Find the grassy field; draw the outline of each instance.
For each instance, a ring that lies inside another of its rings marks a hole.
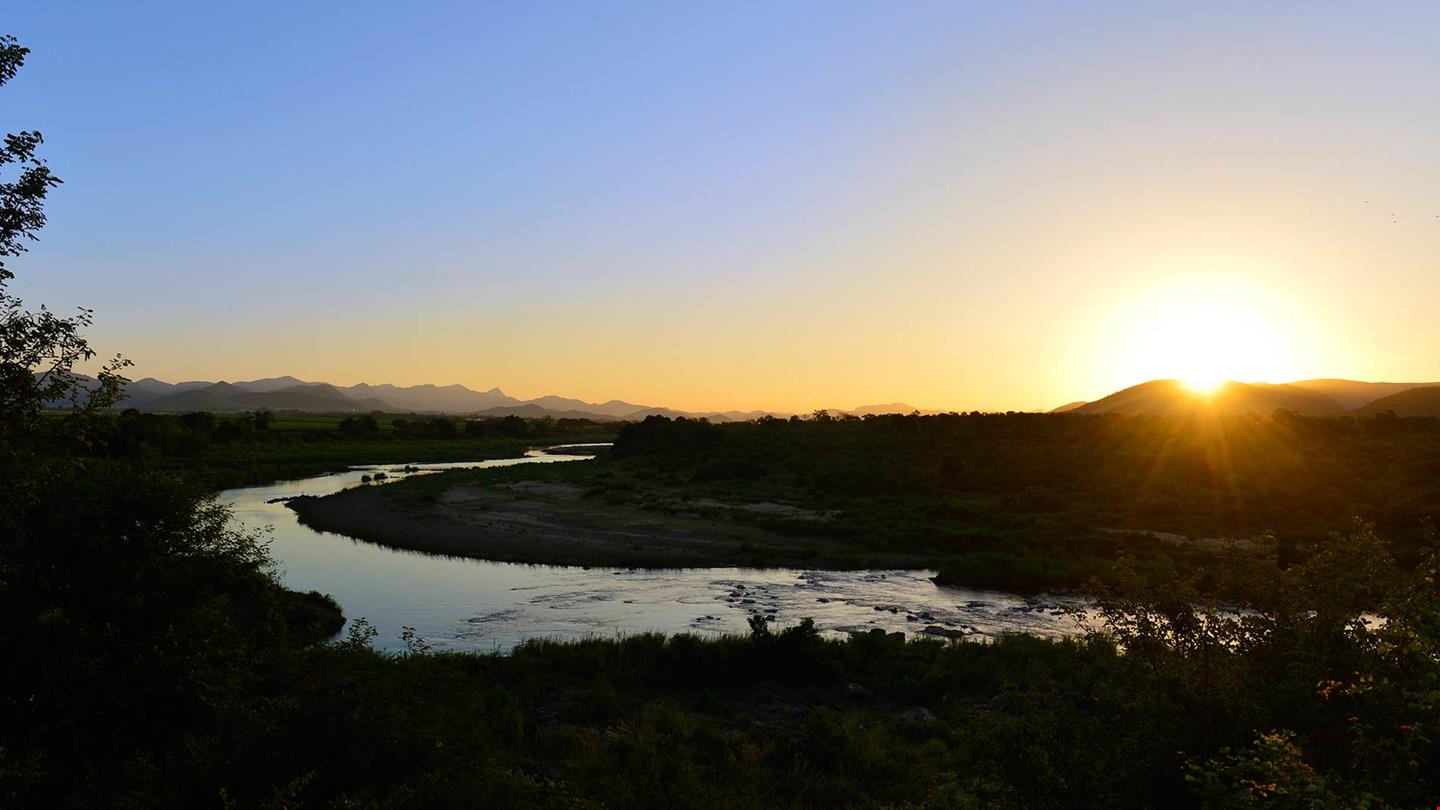
[[[218,415],[199,413],[180,416],[131,412],[103,414],[85,422],[86,452],[97,463],[143,464],[147,469],[170,471],[210,488],[217,489],[320,474],[363,464],[458,462],[520,456],[529,449],[567,443],[608,442],[615,437],[614,425],[577,420],[467,420],[456,417],[429,416],[369,415],[363,430],[342,429],[343,415],[279,413],[262,422],[253,414]],[[52,414],[47,423],[56,431],[73,430],[66,414]]]
[[[337,429],[344,415],[333,414],[282,413],[276,415],[268,427],[272,431],[329,431]],[[394,431],[394,416],[389,414],[374,414],[381,431],[387,433]],[[216,418],[221,422],[238,418],[232,415],[219,414]]]
[[[415,439],[383,438],[367,440],[319,439],[308,433],[292,433],[288,438],[282,433],[278,440],[259,444],[237,444],[212,448],[196,462],[190,459],[166,459],[159,465],[194,476],[217,489],[312,476],[346,469],[351,466],[369,464],[458,462],[515,457],[536,446],[537,441],[524,439]]]
[[[175,460],[174,469],[201,476],[215,488],[224,488],[317,475],[363,464],[442,463],[518,457],[528,450],[570,442],[605,442],[612,437],[603,431],[530,438],[495,438],[405,439],[392,435],[360,440],[318,437],[311,433],[279,434],[276,441],[259,444],[237,444],[212,448],[197,465],[187,460]]]

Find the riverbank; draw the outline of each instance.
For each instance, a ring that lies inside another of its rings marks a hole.
[[[427,477],[393,485],[356,488],[321,497],[300,496],[286,503],[307,527],[392,547],[460,557],[537,564],[657,568],[796,567],[824,569],[923,568],[929,559],[921,555],[879,552],[827,539],[784,534],[724,517],[728,511],[781,513],[796,521],[825,519],[779,504],[725,504],[698,499],[691,510],[663,512],[586,496],[583,487],[554,480],[476,480],[463,473]]]

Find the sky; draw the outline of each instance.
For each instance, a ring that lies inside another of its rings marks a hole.
[[[1154,378],[1440,380],[1440,47],[1440,3],[762,3],[188,2],[8,0],[1,28],[33,49],[24,69],[0,94],[0,130],[41,129],[50,166],[66,183],[51,196],[43,239],[17,263],[13,290],[33,305],[94,308],[92,343],[133,360],[132,377],[239,380],[286,374],[336,383],[461,384],[528,397],[551,394],[698,409],[807,410],[899,401],[926,409],[1044,409]]]

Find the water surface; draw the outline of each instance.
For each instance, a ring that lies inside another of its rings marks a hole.
[[[878,628],[910,634],[942,632],[985,637],[1013,631],[1051,637],[1075,633],[1077,625],[1058,608],[1082,602],[1066,596],[1026,597],[1007,593],[935,585],[926,570],[827,571],[804,569],[643,569],[529,565],[447,557],[389,548],[301,526],[294,512],[272,499],[301,495],[324,495],[361,484],[361,477],[383,470],[391,480],[446,469],[537,463],[586,463],[586,457],[531,451],[526,457],[470,463],[413,464],[418,473],[401,472],[402,465],[373,465],[299,480],[227,490],[219,496],[247,526],[269,528],[273,552],[288,588],[328,592],[340,602],[348,619],[364,618],[378,629],[377,647],[399,649],[402,627],[411,626],[437,650],[505,651],[527,638],[607,637],[644,632],[746,633],[749,616],[760,612],[784,626],[810,616],[827,635]]]

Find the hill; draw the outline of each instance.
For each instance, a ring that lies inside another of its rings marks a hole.
[[[1358,409],[1376,400],[1416,388],[1440,386],[1440,382],[1368,382],[1340,379],[1316,379],[1291,382],[1289,385],[1327,395],[1336,401],[1346,411]]]
[[[1415,387],[1374,400],[1351,412],[1356,414],[1367,415],[1390,411],[1401,417],[1432,416],[1440,416],[1440,386],[1430,385],[1429,386]]]
[[[500,406],[519,405],[522,401],[509,396],[498,388],[479,392],[459,384],[441,386],[427,384],[403,387],[389,384],[373,385],[363,383],[340,389],[351,398],[376,398],[390,404],[388,409],[416,412],[467,413]]]
[[[1198,393],[1176,380],[1155,380],[1127,388],[1096,401],[1075,408],[1071,411],[1078,414],[1184,415],[1191,414],[1233,415],[1249,413],[1267,415],[1278,409],[1289,410],[1311,415],[1338,415],[1344,411],[1337,402],[1324,394],[1286,385],[1227,382],[1211,393]]]
[[[598,403],[551,395],[525,401],[508,395],[496,387],[480,392],[458,384],[441,386],[430,384],[407,386],[362,383],[346,387],[303,381],[290,375],[249,381],[211,383],[195,381],[174,384],[147,377],[126,384],[127,399],[120,406],[162,412],[273,410],[329,412],[381,411],[395,413],[441,413],[496,417],[514,415],[529,418],[579,418],[597,421],[639,420],[651,415],[708,419],[716,422],[745,421],[771,414],[765,411],[691,412],[614,400]],[[901,404],[871,407],[910,409]],[[69,403],[56,403],[52,407],[69,407]]]
[[[858,406],[847,411],[856,416],[897,414],[906,414],[918,412],[917,408],[905,403],[896,402],[892,403]]]
[[[259,409],[334,412],[369,411],[464,414],[483,416],[517,415],[526,417],[583,418],[599,421],[638,420],[650,415],[709,419],[716,422],[745,421],[770,414],[765,411],[691,412],[614,400],[598,403],[550,395],[525,401],[505,394],[499,387],[479,392],[459,384],[402,386],[362,383],[346,387],[303,381],[290,375],[255,380],[217,383],[194,381],[173,384],[148,377],[126,383],[126,399],[121,407],[167,412],[252,410]],[[69,403],[56,403],[52,407],[68,407]]]
[[[333,412],[369,411],[391,409],[386,402],[372,398],[357,399],[346,396],[333,386],[326,384],[304,384],[270,390],[248,390],[238,385],[222,382],[200,388],[180,391],[161,396],[146,404],[145,410],[177,412],[204,411],[222,412],[264,409]]]
[[[475,412],[472,416],[483,417],[496,417],[517,416],[528,419],[543,418],[548,417],[558,419],[564,418],[577,419],[587,419],[600,422],[620,421],[615,417],[591,411],[567,410],[556,410],[543,407],[532,402],[528,402],[516,405],[491,408]]]

